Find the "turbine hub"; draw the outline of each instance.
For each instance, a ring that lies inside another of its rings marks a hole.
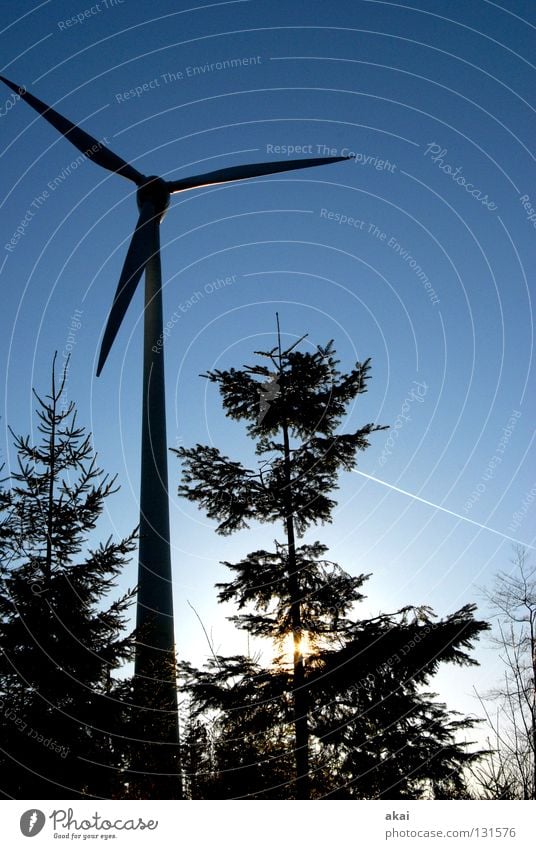
[[[167,184],[162,178],[155,176],[151,176],[146,178],[142,185],[137,189],[137,203],[140,210],[146,201],[150,201],[154,206],[155,212],[162,220],[169,206],[170,200],[170,193]]]

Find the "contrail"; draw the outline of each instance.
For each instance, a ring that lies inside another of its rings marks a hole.
[[[388,488],[434,508],[499,536],[515,543],[531,549],[536,548],[536,546],[526,543],[511,537],[488,526],[484,525],[441,506],[431,502],[416,495],[363,472],[354,469],[353,472]]]

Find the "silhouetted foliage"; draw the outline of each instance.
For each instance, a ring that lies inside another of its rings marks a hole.
[[[460,797],[465,793],[462,775],[465,764],[477,757],[455,739],[458,731],[472,727],[472,721],[458,717],[424,691],[440,663],[473,664],[467,652],[487,623],[475,621],[471,604],[440,621],[425,607],[407,607],[394,614],[359,621],[357,612],[367,574],[352,575],[326,558],[327,548],[318,541],[297,545],[296,539],[313,526],[331,520],[338,472],[354,469],[358,452],[367,448],[371,434],[382,428],[370,423],[348,434],[337,432],[350,403],[366,390],[371,362],[357,363],[349,373],[340,373],[332,343],[311,353],[278,347],[259,354],[271,364],[210,372],[205,376],[219,388],[228,417],[245,421],[260,460],[257,469],[248,469],[211,446],[175,449],[184,466],[180,494],[201,506],[218,524],[217,531],[223,535],[245,528],[251,520],[283,523],[285,543],[275,542],[275,551],[256,550],[237,563],[226,563],[234,579],[217,585],[220,602],[235,602],[239,612],[230,619],[251,635],[275,641],[279,654],[271,668],[250,657],[214,657],[202,671],[183,663],[183,672],[192,701],[188,734],[199,735],[202,720],[210,730],[210,746],[201,765],[202,781],[190,774],[191,794],[214,798],[381,798]],[[285,648],[290,637],[292,659]]]
[[[36,393],[39,442],[13,434],[18,466],[11,476],[11,486],[2,497],[0,599],[0,675],[1,793],[15,798],[114,797],[124,795],[123,770],[128,761],[125,731],[128,727],[127,701],[130,697],[130,681],[113,676],[133,655],[133,638],[125,630],[132,591],[109,601],[109,596],[134,547],[134,536],[92,545],[88,542],[107,499],[117,490],[115,479],[104,475],[96,462],[89,435],[76,422],[75,405],[65,399],[65,375],[57,382],[54,360],[50,393],[44,399]]]
[[[488,799],[536,799],[536,565],[529,560],[527,550],[521,546],[515,546],[511,570],[498,573],[492,589],[484,593],[491,607],[495,627],[492,641],[499,651],[499,658],[503,665],[502,683],[480,699],[486,717],[489,734],[488,738],[489,754],[473,771],[478,794]]]

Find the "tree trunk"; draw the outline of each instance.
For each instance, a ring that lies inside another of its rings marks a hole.
[[[309,799],[309,755],[308,708],[302,645],[301,598],[299,577],[297,571],[295,537],[293,514],[290,450],[287,421],[283,425],[285,493],[285,519],[288,549],[288,570],[291,622],[294,646],[293,661],[293,704],[295,735],[296,789],[296,799]]]
[[[49,591],[52,571],[52,543],[53,523],[54,501],[54,491],[56,472],[56,428],[57,422],[56,415],[57,399],[55,380],[55,368],[56,354],[53,359],[52,374],[51,407],[52,412],[51,421],[51,429],[49,443],[50,469],[50,477],[48,491],[47,518],[47,533],[46,548],[45,571],[45,592]]]

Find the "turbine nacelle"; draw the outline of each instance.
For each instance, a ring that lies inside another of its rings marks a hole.
[[[160,222],[162,220],[170,204],[170,193],[167,182],[157,176],[148,176],[138,188],[136,195],[137,203],[139,210],[141,211],[145,203],[151,203],[154,208],[154,212]]]

